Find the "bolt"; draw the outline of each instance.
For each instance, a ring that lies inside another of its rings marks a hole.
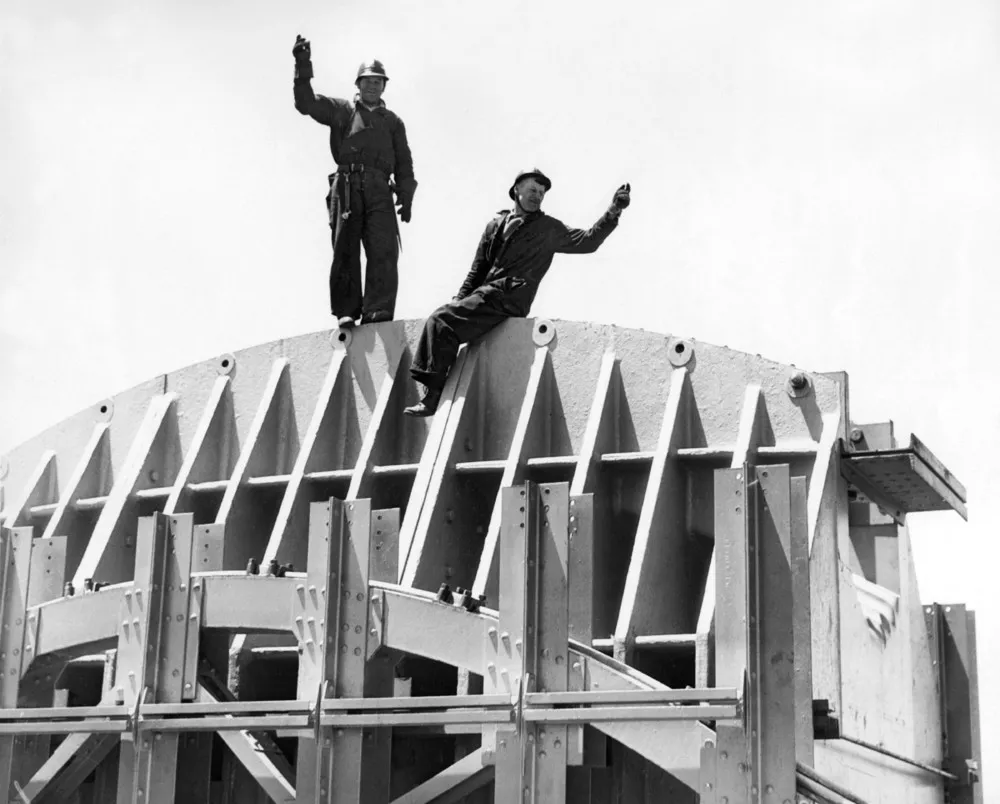
[[[774,789],[773,785],[768,784],[765,788],[765,793],[769,794],[773,793]]]
[[[790,378],[789,383],[792,388],[797,391],[801,391],[808,387],[809,382],[807,376],[802,372],[797,372]]]
[[[862,429],[858,428],[854,428],[851,432],[850,437],[851,442],[856,444],[861,442],[864,438],[864,434]]]
[[[724,760],[728,759],[728,753],[727,751],[723,751],[721,752],[720,753],[720,757],[723,761]]]

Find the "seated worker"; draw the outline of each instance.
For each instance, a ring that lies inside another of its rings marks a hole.
[[[595,252],[617,226],[620,213],[630,204],[630,184],[624,184],[615,193],[610,207],[590,230],[572,229],[539,210],[551,182],[540,170],[520,172],[509,191],[509,196],[516,203],[513,210],[503,211],[487,224],[468,275],[454,300],[433,312],[425,324],[410,371],[415,380],[425,386],[426,392],[419,403],[403,410],[409,416],[430,416],[436,411],[441,393],[460,346],[484,335],[508,318],[527,316],[542,279],[548,270],[556,253],[582,254]]]

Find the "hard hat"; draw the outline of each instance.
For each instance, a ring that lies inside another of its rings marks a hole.
[[[549,178],[537,168],[521,171],[515,179],[509,191],[509,196],[512,200],[516,200],[515,191],[515,187],[523,180],[529,178],[533,178],[543,185],[547,192],[551,187],[551,182]]]
[[[386,82],[389,80],[382,62],[378,60],[371,60],[373,61],[363,63],[359,66],[356,79],[356,84],[364,77],[378,77],[383,78]]]

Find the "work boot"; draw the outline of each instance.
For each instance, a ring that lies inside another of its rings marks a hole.
[[[338,327],[348,329],[355,327],[355,318],[352,316],[340,316],[337,321]]]
[[[428,389],[423,398],[418,404],[408,407],[404,409],[404,414],[415,417],[428,417],[435,413],[439,403],[441,394],[441,390],[432,389]]]
[[[366,313],[362,316],[361,325],[392,321],[393,317],[391,313],[384,311],[377,311],[372,313]]]

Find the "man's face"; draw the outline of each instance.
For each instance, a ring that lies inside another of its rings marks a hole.
[[[527,178],[519,182],[515,187],[515,194],[517,201],[521,208],[528,212],[534,212],[539,210],[545,195],[546,191],[545,187],[534,178]]]
[[[378,103],[385,87],[385,82],[383,78],[366,76],[359,79],[358,86],[363,102],[368,105],[374,105]]]

